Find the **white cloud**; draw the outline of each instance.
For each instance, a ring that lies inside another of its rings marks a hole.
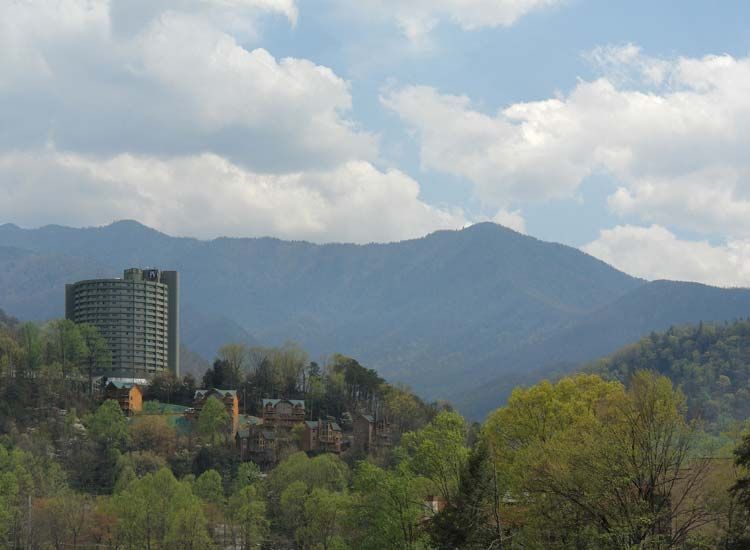
[[[383,93],[382,104],[396,112],[417,134],[423,168],[460,176],[472,182],[477,196],[489,206],[505,208],[524,201],[575,196],[581,183],[590,175],[601,173],[612,175],[622,186],[610,200],[610,207],[618,214],[639,216],[658,223],[670,223],[709,233],[722,233],[731,230],[750,237],[748,214],[750,191],[750,59],[726,55],[664,60],[645,57],[635,45],[597,50],[588,57],[609,72],[594,81],[581,80],[569,94],[544,100],[513,104],[492,115],[478,111],[467,97],[441,94],[431,87],[409,86]]]
[[[584,251],[628,273],[648,279],[661,279],[686,280],[721,286],[750,286],[750,240],[731,240],[723,245],[715,246],[706,241],[691,241],[678,239],[673,233],[661,226],[641,227],[627,225],[601,231],[598,239],[582,247]]]
[[[303,172],[280,175],[251,172],[214,154],[164,159],[126,154],[100,159],[48,149],[34,152],[0,153],[0,177],[5,198],[0,203],[0,219],[28,226],[55,223],[74,225],[102,225],[117,219],[135,219],[171,234],[203,237],[272,235],[290,239],[304,239],[318,242],[339,241],[361,242],[398,240],[420,236],[437,229],[458,229],[467,223],[462,213],[432,207],[420,201],[418,183],[395,169],[383,173],[365,161],[350,161],[332,170]]]
[[[530,12],[562,4],[566,0],[381,0],[359,0],[354,3],[345,2],[348,7],[364,13],[369,17],[378,16],[392,18],[404,34],[411,40],[417,42],[425,39],[426,35],[442,20],[452,21],[466,31],[489,27],[509,27]]]
[[[257,169],[277,171],[329,167],[354,159],[373,159],[377,154],[376,137],[358,129],[348,115],[352,105],[349,84],[329,69],[304,59],[276,59],[263,48],[245,49],[235,37],[202,10],[220,9],[229,16],[251,7],[281,10],[292,18],[294,3],[287,0],[195,0],[169,3],[125,2],[108,3],[102,0],[60,0],[56,2],[16,2],[0,4],[0,117],[15,129],[12,133],[0,133],[0,148],[39,147],[51,139],[62,149],[113,155],[120,151],[183,155],[212,151]],[[112,25],[121,19],[133,20],[131,33],[116,33]],[[120,5],[145,16],[142,20],[110,11]]]
[[[526,234],[526,229],[525,220],[519,210],[511,211],[500,209],[493,218],[492,221],[521,233]]]

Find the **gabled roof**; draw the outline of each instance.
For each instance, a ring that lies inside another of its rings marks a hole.
[[[206,390],[198,390],[195,392],[194,399],[201,398],[208,394],[217,393],[225,397],[229,396],[234,397],[236,396],[237,392],[236,390],[228,390],[215,388],[211,388]]]
[[[275,407],[279,403],[283,401],[288,402],[294,406],[301,406],[304,408],[305,405],[304,400],[284,399],[269,399],[265,398],[261,400],[264,407],[269,404]]]
[[[375,421],[373,416],[368,414],[361,414],[361,417],[368,421],[370,423],[374,423]]]
[[[334,431],[342,431],[338,423],[331,421],[327,420],[323,422],[328,423],[330,429]],[[319,429],[319,421],[305,421],[305,423],[309,428],[314,429]]]

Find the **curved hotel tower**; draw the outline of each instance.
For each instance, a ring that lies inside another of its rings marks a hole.
[[[150,378],[158,372],[168,369],[179,377],[179,280],[177,271],[132,268],[125,270],[123,279],[100,279],[86,280],[66,285],[66,318],[76,323],[86,323],[97,327],[108,343],[112,356],[112,368],[100,373],[112,377],[141,377]]]

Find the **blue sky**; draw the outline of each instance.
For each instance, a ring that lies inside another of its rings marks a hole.
[[[30,227],[53,223],[78,226],[101,225],[131,217],[169,233],[202,237],[267,235],[315,241],[393,241],[492,219],[531,235],[576,246],[638,277],[694,280],[726,286],[750,286],[750,128],[750,6],[746,2],[543,0],[174,0],[57,0],[53,2],[14,0],[0,5],[0,193],[0,220]]]

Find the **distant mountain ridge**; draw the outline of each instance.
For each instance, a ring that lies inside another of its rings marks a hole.
[[[388,244],[315,244],[266,238],[222,238],[209,241],[171,237],[130,220],[99,228],[76,229],[57,226],[28,230],[7,224],[0,226],[0,307],[20,318],[42,319],[62,315],[64,283],[85,277],[118,276],[127,266],[150,266],[181,271],[183,344],[209,359],[222,342],[235,340],[272,345],[295,339],[318,360],[335,352],[351,355],[389,379],[407,383],[427,398],[459,399],[463,409],[476,417],[501,404],[499,381],[532,371],[591,360],[650,332],[676,323],[731,319],[746,315],[750,308],[750,291],[717,289],[684,283],[649,283],[621,272],[575,248],[541,241],[488,222],[457,231],[439,231],[423,238]],[[695,301],[700,307],[684,307]]]

